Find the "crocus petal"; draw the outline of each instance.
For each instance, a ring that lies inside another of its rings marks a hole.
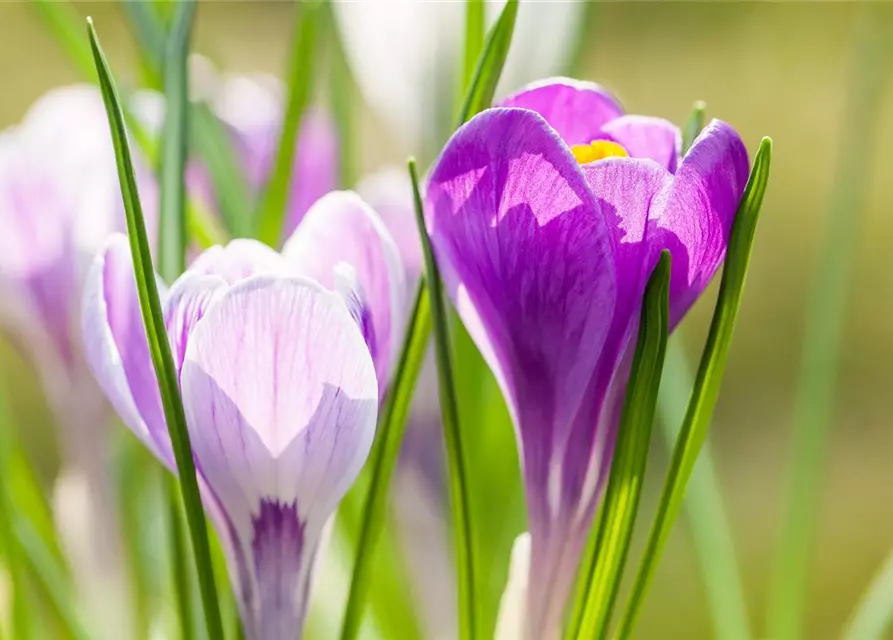
[[[198,468],[222,508],[231,529],[220,533],[230,537],[234,554],[231,575],[239,596],[247,635],[253,640],[272,640],[298,636],[305,609],[312,562],[323,525],[362,467],[373,439],[379,394],[373,364],[359,331],[341,299],[310,280],[257,276],[232,287],[196,324],[188,342],[181,378],[184,406]]]
[[[674,180],[656,197],[652,207],[647,234],[652,266],[656,260],[658,252],[666,247],[672,256],[672,270],[670,292],[670,318],[672,327],[679,321],[709,283],[724,258],[732,223],[749,175],[747,151],[738,133],[729,124],[713,119],[697,138],[678,169]]]
[[[603,131],[624,147],[630,156],[636,158],[649,158],[662,165],[671,173],[675,173],[680,159],[682,139],[680,129],[669,121],[655,117],[635,115],[625,115],[603,125]]]
[[[528,486],[547,486],[555,447],[564,441],[583,400],[608,336],[617,296],[611,243],[606,223],[579,167],[565,145],[538,114],[521,109],[492,109],[479,114],[453,136],[430,174],[427,193],[427,225],[448,292],[473,339],[499,382],[520,432]],[[545,512],[558,507],[550,497],[528,495],[530,509]]]
[[[339,263],[347,263],[353,267],[370,311],[374,340],[370,347],[382,389],[386,386],[390,369],[400,345],[406,294],[405,276],[396,244],[375,211],[353,192],[332,192],[320,199],[307,213],[304,220],[292,237],[285,244],[282,255],[297,273],[309,276],[330,289],[334,289],[334,267]]]
[[[96,380],[124,422],[167,467],[174,471],[175,466],[155,374],[141,317],[134,271],[127,238],[119,233],[110,238],[105,249],[96,259],[87,277],[82,312],[82,329],[86,358]]]
[[[526,609],[530,562],[531,546],[529,533],[523,533],[516,538],[512,547],[507,584],[501,598],[494,638],[498,640],[517,640],[525,638],[524,630],[526,619]]]
[[[176,370],[179,375],[190,334],[196,323],[202,318],[209,307],[221,297],[230,286],[220,275],[201,275],[188,270],[172,286],[164,306],[164,318]]]
[[[189,267],[189,272],[198,275],[217,275],[230,284],[235,284],[253,275],[268,273],[284,273],[288,267],[278,252],[257,240],[239,238],[231,241],[225,247],[213,246],[201,253]]]
[[[406,274],[406,282],[410,290],[414,290],[423,269],[423,255],[415,215],[412,188],[407,171],[403,168],[389,167],[364,178],[357,187],[358,194],[381,218],[397,245]]]
[[[602,127],[610,121],[624,114],[622,108],[607,91],[595,83],[579,81],[566,78],[553,78],[531,84],[501,101],[498,106],[529,109],[540,114],[568,145],[587,144],[596,139],[603,138]]]

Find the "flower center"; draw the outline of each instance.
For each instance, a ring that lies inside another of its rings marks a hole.
[[[575,145],[571,146],[571,151],[579,164],[586,164],[610,157],[628,157],[628,153],[624,147],[614,142],[606,140],[595,140],[586,145]]]

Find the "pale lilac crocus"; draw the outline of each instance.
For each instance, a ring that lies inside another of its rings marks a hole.
[[[396,247],[376,214],[354,194],[335,191],[314,204],[281,254],[255,241],[242,239],[204,251],[167,291],[162,286],[163,309],[206,509],[223,543],[246,634],[250,640],[285,640],[299,637],[308,602],[312,570],[323,526],[361,469],[373,440],[380,390],[386,383],[398,325],[392,312],[402,306],[403,276]],[[83,329],[89,363],[100,385],[125,422],[168,469],[176,469],[139,308],[129,248],[124,236],[115,236],[97,258],[88,279],[84,300]]]
[[[746,149],[735,130],[721,121],[711,121],[684,157],[679,159],[679,130],[659,119],[623,115],[615,100],[596,85],[560,79],[539,83],[507,99],[504,105],[479,114],[455,133],[428,175],[426,199],[427,226],[448,293],[502,389],[515,425],[522,457],[528,515],[529,559],[523,628],[530,639],[549,640],[560,636],[564,610],[586,535],[609,468],[644,284],[662,249],[670,249],[673,263],[670,290],[671,324],[675,326],[710,281],[724,258],[728,234],[749,173]]]
[[[124,229],[123,203],[117,183],[115,160],[104,105],[97,87],[77,85],[51,90],[33,105],[21,123],[0,133],[0,328],[37,372],[56,425],[62,452],[62,466],[55,492],[69,497],[68,487],[78,487],[78,509],[66,504],[54,514],[66,526],[60,529],[60,540],[77,580],[79,598],[95,620],[92,630],[99,638],[116,638],[131,633],[126,617],[127,578],[121,559],[113,488],[108,473],[107,424],[112,414],[85,363],[79,328],[80,300],[88,264],[111,232]],[[156,193],[151,184],[141,190],[148,221],[156,220]],[[146,164],[136,157],[136,169],[141,179],[148,175]],[[97,614],[111,605],[118,613],[112,617]]]
[[[254,206],[261,190],[269,179],[275,160],[282,126],[285,88],[276,77],[264,74],[221,74],[204,58],[195,56],[190,57],[194,99],[206,102],[229,134],[233,149],[249,189],[250,205]],[[325,194],[335,189],[338,176],[338,145],[334,122],[326,110],[311,106],[304,112],[296,141],[283,234],[286,238],[294,231],[312,204]],[[187,185],[191,194],[210,210],[219,210],[209,174],[199,158],[192,158],[187,170]],[[165,100],[157,93],[142,91],[135,102],[137,110],[150,128],[158,131],[163,121]]]

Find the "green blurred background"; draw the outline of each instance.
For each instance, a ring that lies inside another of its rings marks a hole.
[[[712,436],[745,582],[752,625],[762,631],[773,549],[786,490],[793,400],[808,300],[826,227],[830,187],[840,151],[852,128],[843,115],[857,65],[852,64],[857,16],[866,9],[855,3],[669,3],[611,2],[592,11],[584,35],[579,77],[597,80],[616,92],[630,112],[659,115],[683,123],[695,98],[707,101],[708,114],[735,124],[752,151],[763,134],[775,140],[773,167],[746,293]],[[838,638],[839,630],[893,542],[893,442],[890,363],[893,358],[893,277],[888,262],[893,239],[893,92],[884,91],[870,157],[864,210],[848,211],[858,229],[858,246],[850,280],[826,474],[821,487],[821,510],[812,557],[807,638]],[[282,75],[290,34],[290,6],[283,2],[202,2],[197,17],[196,48],[228,71],[266,71]],[[32,8],[21,2],[1,2],[0,7],[0,127],[14,124],[43,91],[79,78]],[[698,638],[711,636],[706,606],[683,517],[664,557],[637,635],[644,638]],[[116,3],[78,3],[78,11],[95,18],[113,65],[122,78],[135,78],[135,47]],[[403,160],[403,150],[395,147],[374,116],[366,114],[360,125],[363,170]],[[23,380],[14,405],[21,424],[36,425],[46,422],[34,380]],[[683,327],[685,344],[694,359],[700,351],[712,306],[708,295]],[[886,41],[893,44],[893,2],[872,6],[870,27],[884,30]],[[665,459],[658,447],[652,460],[651,504],[663,473]],[[23,365],[3,351],[3,364],[19,372]],[[52,457],[41,455],[42,464],[52,466]]]

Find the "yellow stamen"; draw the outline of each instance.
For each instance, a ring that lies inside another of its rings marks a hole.
[[[624,147],[617,143],[605,140],[595,140],[587,145],[573,145],[571,148],[572,153],[579,164],[586,164],[610,157],[628,157],[628,154]]]

